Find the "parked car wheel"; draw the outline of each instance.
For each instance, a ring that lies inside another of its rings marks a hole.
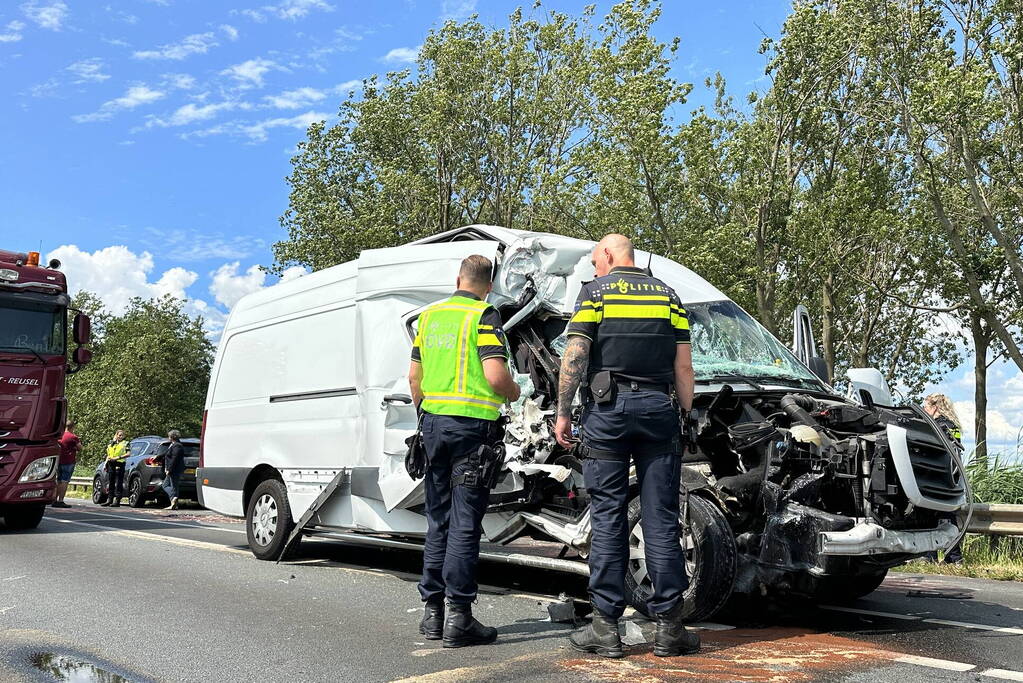
[[[713,504],[699,496],[689,495],[688,520],[682,520],[683,547],[689,586],[684,594],[684,617],[686,621],[695,622],[707,619],[722,607],[731,594],[736,572],[737,555],[734,536],[723,513]],[[653,585],[647,571],[641,525],[641,510],[639,497],[631,501],[628,508],[630,556],[625,579],[627,600],[638,611],[650,617],[648,602],[653,592]]]
[[[107,501],[107,496],[103,489],[102,479],[100,475],[96,475],[93,480],[92,495],[92,500],[94,504],[101,504]]]
[[[130,479],[128,485],[128,502],[131,507],[136,508],[142,508],[146,503],[146,494],[139,475],[135,474]]]
[[[35,529],[41,521],[45,512],[46,504],[22,504],[8,507],[4,514],[4,520],[8,530],[26,530]]]
[[[257,486],[250,499],[246,516],[246,529],[250,549],[258,560],[276,560],[282,556],[282,548],[294,526],[285,486],[279,479],[267,479]],[[300,540],[299,536],[284,553],[282,558],[287,559],[296,555]]]

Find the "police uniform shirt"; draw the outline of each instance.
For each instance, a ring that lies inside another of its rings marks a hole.
[[[690,344],[690,333],[687,315],[675,291],[658,279],[648,276],[642,269],[635,267],[615,267],[608,274],[583,285],[576,303],[575,311],[566,331],[567,336],[578,335],[593,341],[590,354],[589,374],[609,369],[619,379],[656,383],[674,383],[674,362],[677,344]]]
[[[481,362],[489,358],[495,358],[508,359],[506,337],[502,327],[503,322],[499,313],[494,307],[490,306],[481,316],[478,327],[477,352]],[[417,332],[411,355],[411,360],[418,363],[422,363],[422,337]],[[457,290],[452,296],[462,297],[480,301],[480,297],[472,293],[464,290]]]

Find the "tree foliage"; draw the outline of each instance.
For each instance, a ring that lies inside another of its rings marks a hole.
[[[214,347],[205,334],[201,318],[190,318],[182,311],[181,302],[171,297],[149,300],[133,299],[124,315],[111,315],[90,292],[81,292],[71,305],[88,313],[94,322],[92,348],[94,355],[92,362],[67,379],[69,418],[78,422],[78,434],[83,440],[85,462],[98,462],[115,429],[124,429],[130,438],[149,434],[164,435],[169,429],[176,428],[185,436],[198,436],[213,357]]]

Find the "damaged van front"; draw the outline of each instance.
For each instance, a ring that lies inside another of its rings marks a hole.
[[[708,618],[732,594],[791,593],[833,599],[860,597],[878,586],[889,568],[953,544],[960,536],[969,497],[957,447],[934,421],[917,407],[880,405],[873,399],[889,396],[883,389],[840,395],[738,305],[682,265],[640,252],[636,259],[679,293],[688,313],[697,386],[694,404],[695,444],[684,453],[684,544],[692,580],[687,601],[692,619]],[[504,243],[491,302],[502,312],[523,397],[510,409],[505,475],[492,496],[492,509],[503,520],[492,540],[508,540],[527,525],[586,555],[590,538],[588,500],[577,455],[557,446],[552,430],[560,353],[565,343],[564,330],[581,283],[593,278],[589,242],[477,226],[432,238],[430,242],[487,237]],[[630,509],[630,569],[627,581],[633,606],[643,611],[652,587],[646,572],[638,501]]]

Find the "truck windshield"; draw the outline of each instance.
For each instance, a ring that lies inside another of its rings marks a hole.
[[[732,301],[713,302],[684,305],[688,314],[692,340],[693,362],[696,380],[712,380],[717,377],[745,377],[755,381],[780,380],[795,380],[810,386],[820,387],[820,380],[804,366],[767,330]]]
[[[0,296],[0,352],[15,352],[28,353],[35,352],[41,355],[63,355],[65,351],[65,309],[50,302],[36,301],[26,298],[20,298],[16,295],[6,294]]]

